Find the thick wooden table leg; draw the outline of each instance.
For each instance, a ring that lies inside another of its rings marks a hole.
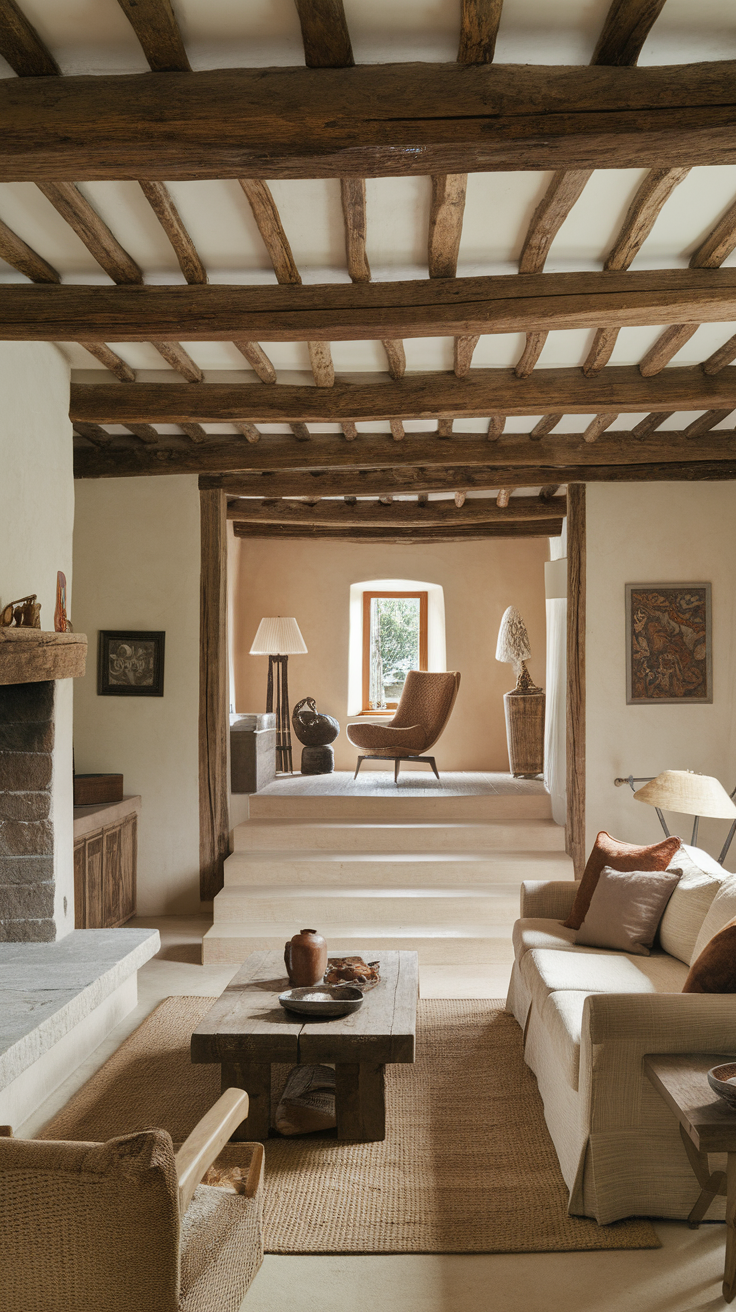
[[[727,1159],[726,1249],[724,1276],[722,1290],[725,1301],[731,1303],[736,1293],[736,1153],[729,1151]]]
[[[336,1109],[338,1138],[365,1142],[385,1139],[385,1068],[383,1064],[369,1063],[336,1064]]]
[[[230,1064],[222,1063],[221,1070],[221,1086],[222,1092],[231,1087],[243,1089],[248,1093],[249,1101],[248,1116],[231,1136],[233,1141],[245,1141],[264,1140],[268,1138],[270,1126],[271,1098],[271,1064],[253,1063]]]

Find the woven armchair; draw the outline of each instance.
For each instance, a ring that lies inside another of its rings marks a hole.
[[[388,723],[359,722],[347,725],[347,735],[350,743],[363,750],[356,763],[355,778],[365,757],[394,760],[394,778],[397,783],[401,761],[409,758],[428,762],[439,780],[435,757],[424,755],[439,738],[446,726],[455,703],[460,682],[460,674],[455,671],[440,673],[409,671],[406,679],[395,715]]]
[[[198,1183],[235,1129],[247,1115],[247,1093],[229,1088],[176,1153],[166,1131],[150,1129],[116,1138],[102,1144],[0,1138],[0,1229],[3,1253],[0,1265],[0,1306],[4,1312],[239,1312],[243,1297],[262,1261],[262,1199],[263,1149],[261,1144],[243,1144],[244,1192]]]

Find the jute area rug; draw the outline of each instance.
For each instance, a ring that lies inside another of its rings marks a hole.
[[[567,1216],[567,1193],[546,1126],[536,1080],[523,1061],[520,1029],[498,1001],[430,1000],[419,1003],[416,1065],[386,1067],[387,1137],[382,1143],[344,1144],[333,1138],[269,1139],[266,1145],[265,1251],[280,1254],[356,1253],[499,1253],[654,1248],[661,1246],[649,1221],[637,1218],[602,1227],[592,1220]],[[183,1140],[220,1092],[220,1067],[190,1064],[189,1037],[214,1000],[200,997],[171,997],[161,1004],[43,1130],[42,1138],[100,1141],[150,1125],[167,1128],[175,1142]],[[275,1098],[283,1085],[289,1068],[274,1068]],[[223,1155],[236,1162],[237,1146]]]

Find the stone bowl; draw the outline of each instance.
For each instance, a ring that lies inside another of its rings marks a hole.
[[[356,1011],[363,1003],[363,994],[359,988],[351,985],[332,985],[318,984],[310,986],[289,989],[279,995],[279,1003],[285,1010],[315,1019],[339,1017]]]
[[[707,1077],[711,1089],[722,1098],[730,1108],[736,1111],[736,1063],[727,1063],[716,1066],[708,1071]]]

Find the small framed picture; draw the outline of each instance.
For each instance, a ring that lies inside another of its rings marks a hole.
[[[711,615],[711,583],[677,584],[626,584],[627,698],[627,704],[708,704],[713,702]]]
[[[100,631],[98,651],[98,695],[111,696],[141,696],[162,697],[164,693],[164,631]]]

